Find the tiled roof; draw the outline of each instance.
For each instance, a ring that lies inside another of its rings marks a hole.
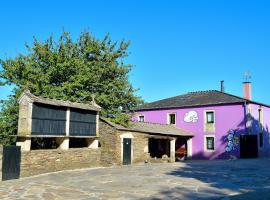
[[[56,99],[52,99],[34,95],[28,91],[24,91],[22,95],[20,97],[18,101],[20,102],[21,99],[25,96],[26,96],[33,102],[45,104],[57,106],[69,107],[74,108],[82,109],[86,110],[99,111],[101,110],[101,107],[94,102],[91,102],[91,104],[80,103],[76,102],[67,101]]]
[[[257,102],[248,100],[237,96],[222,92],[215,90],[210,90],[206,91],[192,92],[177,96],[157,101],[151,103],[147,103],[135,109],[136,111],[145,110],[162,109],[173,108],[190,107],[197,106],[216,105],[224,104],[245,103],[253,103],[266,106],[269,107],[269,105],[262,104]]]
[[[192,137],[193,135],[192,133],[183,129],[177,128],[176,126],[172,125],[167,125],[154,123],[136,122],[129,122],[129,127],[127,128],[109,121],[107,119],[101,118],[100,119],[118,130],[129,131],[139,132],[151,134],[155,134],[171,136],[183,136]]]

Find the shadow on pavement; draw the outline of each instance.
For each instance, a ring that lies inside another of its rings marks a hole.
[[[225,200],[230,199],[234,200],[245,199],[245,200],[252,199],[270,199],[270,161],[267,159],[251,159],[243,160],[230,161],[226,160],[214,161],[190,161],[185,163],[184,167],[175,170],[167,173],[169,175],[178,177],[181,179],[182,184],[176,186],[168,184],[168,188],[162,190],[155,196],[148,198],[152,200],[171,199],[223,199]]]

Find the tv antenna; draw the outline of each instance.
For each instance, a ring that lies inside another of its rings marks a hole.
[[[248,70],[247,69],[244,73],[244,81],[246,82],[250,82],[251,78],[251,76]]]

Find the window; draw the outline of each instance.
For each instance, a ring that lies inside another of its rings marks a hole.
[[[263,139],[264,141],[263,133],[260,133],[259,136],[259,140],[260,146],[262,149],[263,145]]]
[[[174,113],[170,113],[168,116],[168,124],[170,124],[175,125],[176,123],[176,114]]]
[[[211,124],[215,123],[214,115],[214,111],[207,111],[206,114],[206,122],[207,124]]]
[[[215,145],[214,144],[215,140],[214,137],[207,136],[206,139],[206,149],[207,151],[211,151],[215,150]]]
[[[145,120],[144,116],[139,116],[139,122],[144,122]]]

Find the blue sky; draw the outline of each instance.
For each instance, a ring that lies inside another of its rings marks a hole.
[[[62,0],[54,1],[50,0],[40,1],[30,0],[26,1],[8,1],[0,3],[1,10],[0,15],[1,28],[0,35],[0,58],[14,57],[19,53],[25,53],[24,42],[31,43],[33,35],[42,41],[52,34],[57,37],[62,32],[63,28],[71,33],[75,39],[81,31],[87,29],[93,33],[96,37],[101,38],[109,32],[114,40],[126,39],[131,41],[130,55],[126,62],[135,65],[130,75],[130,80],[135,88],[140,88],[138,95],[142,96],[148,102],[192,91],[215,89],[219,89],[220,80],[225,80],[226,92],[242,96],[242,84],[244,71],[249,70],[252,76],[253,92],[253,99],[259,101],[270,104],[270,92],[269,88],[270,72],[270,1],[227,0],[211,1],[204,0],[160,1],[92,1],[82,0],[66,1]],[[11,87],[0,87],[0,99],[5,99],[11,91]]]

